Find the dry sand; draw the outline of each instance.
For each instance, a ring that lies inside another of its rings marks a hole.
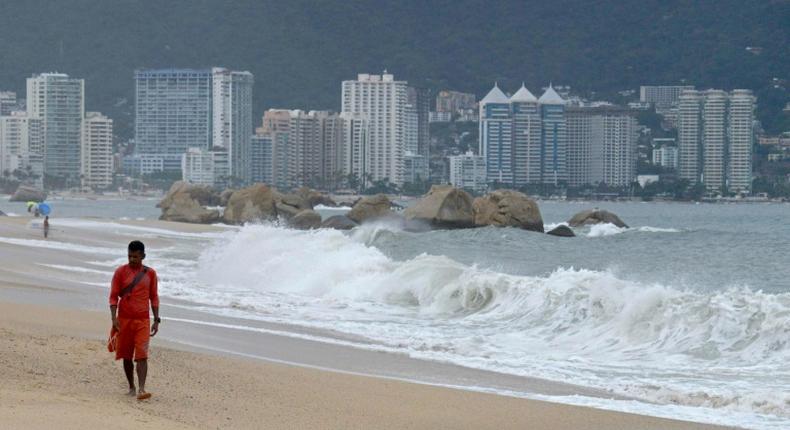
[[[106,350],[103,340],[109,327],[109,313],[20,303],[8,300],[20,291],[44,297],[53,291],[36,278],[24,276],[23,266],[44,255],[34,255],[7,244],[0,247],[0,291],[6,299],[0,302],[0,429],[88,429],[104,427],[124,429],[184,429],[189,428],[296,429],[712,429],[720,427],[515,398],[365,376],[352,375],[262,361],[184,351],[181,345],[153,338],[147,388],[155,397],[141,402],[126,396],[126,384],[121,366]],[[35,233],[23,229],[21,220],[0,220],[0,233],[5,236],[24,237]],[[160,330],[169,330],[166,318]],[[182,230],[191,231],[192,226],[181,226]]]

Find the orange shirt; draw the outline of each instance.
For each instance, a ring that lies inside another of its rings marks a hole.
[[[112,281],[109,302],[111,306],[115,305],[118,306],[118,317],[132,319],[149,319],[149,300],[152,307],[159,307],[158,289],[156,272],[149,267],[147,272],[132,290],[131,292],[122,298],[118,298],[122,289],[129,285],[142,268],[136,269],[131,268],[126,264],[118,268],[115,272]]]

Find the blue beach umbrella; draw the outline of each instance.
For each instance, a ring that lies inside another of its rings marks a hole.
[[[49,215],[51,211],[51,207],[46,203],[40,203],[38,206],[40,213],[44,215],[45,216]]]

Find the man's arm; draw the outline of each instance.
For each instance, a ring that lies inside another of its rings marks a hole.
[[[158,278],[155,272],[153,272],[150,277],[150,282],[151,282],[149,291],[150,295],[151,308],[154,316],[154,322],[151,328],[151,336],[155,336],[157,334],[160,320],[159,315],[159,308],[158,285]]]
[[[112,325],[116,330],[120,331],[120,325],[117,319],[117,309],[119,300],[118,296],[120,292],[120,276],[117,269],[112,279],[109,300],[111,316]]]

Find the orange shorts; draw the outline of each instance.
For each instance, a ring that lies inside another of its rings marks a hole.
[[[118,341],[116,351],[116,360],[125,359],[141,360],[148,358],[148,353],[150,338],[150,319],[126,319],[119,318],[120,328],[118,335]]]

